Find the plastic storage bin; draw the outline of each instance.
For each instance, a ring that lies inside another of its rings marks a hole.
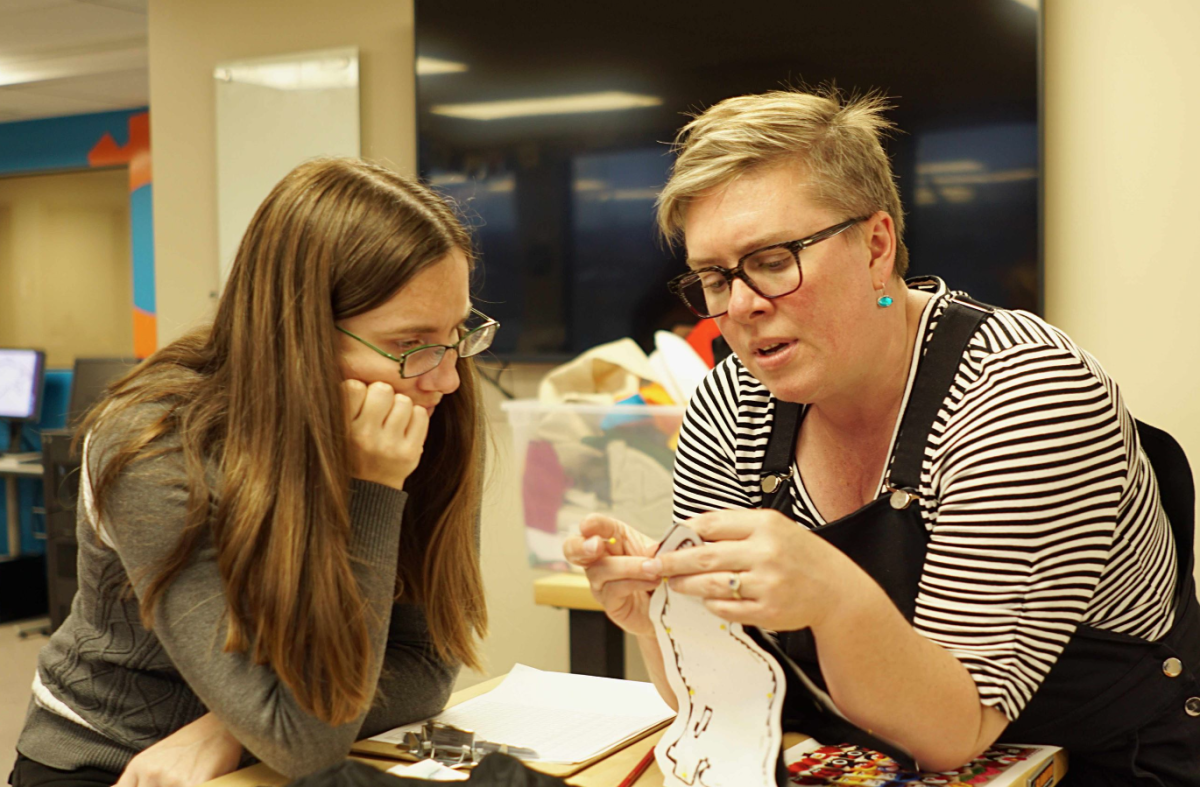
[[[561,548],[567,536],[578,531],[580,521],[591,512],[606,513],[656,538],[666,531],[671,522],[672,473],[678,433],[685,407],[681,406],[636,405],[545,404],[535,400],[516,400],[501,404],[512,428],[526,538],[532,566],[565,568]]]

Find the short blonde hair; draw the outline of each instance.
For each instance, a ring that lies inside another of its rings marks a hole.
[[[800,161],[811,175],[812,198],[820,205],[852,218],[885,211],[893,217],[897,239],[894,272],[903,278],[908,268],[908,253],[903,241],[904,217],[890,162],[882,146],[882,137],[895,127],[882,113],[891,108],[884,96],[875,93],[850,98],[831,86],[812,92],[781,90],[726,99],[698,115],[680,130],[672,147],[676,157],[669,180],[657,199],[657,218],[660,231],[670,244],[681,240],[688,203],[750,170],[781,164],[791,159]]]

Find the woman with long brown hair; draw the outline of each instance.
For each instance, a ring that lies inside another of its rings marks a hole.
[[[413,180],[356,160],[306,162],[283,179],[258,209],[243,240],[213,323],[161,349],[115,386],[86,420],[79,511],[79,590],[70,615],[41,653],[13,780],[16,787],[50,784],[188,785],[226,773],[251,756],[292,777],[343,759],[354,740],[441,710],[459,665],[478,666],[476,640],[487,628],[477,553],[482,420],[471,356],[487,348],[498,325],[470,307],[469,278],[473,262],[469,236],[443,200]]]

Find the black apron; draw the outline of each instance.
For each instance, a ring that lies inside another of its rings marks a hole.
[[[1174,534],[1178,570],[1174,626],[1160,641],[1152,642],[1080,625],[1022,714],[1001,734],[1000,741],[1063,746],[1070,754],[1070,783],[1090,787],[1109,785],[1164,785],[1168,787],[1200,787],[1200,613],[1193,576],[1194,485],[1187,460],[1178,444],[1166,433],[1137,421],[1138,434],[1158,480],[1161,500]],[[813,531],[847,554],[881,586],[909,622],[913,620],[928,539],[917,492],[927,438],[971,336],[992,309],[957,295],[951,299],[921,358],[889,467],[885,494],[857,511]],[[908,767],[914,767],[907,753],[827,711],[790,675],[784,714],[785,729],[802,731],[825,743],[851,743],[883,751]],[[775,400],[774,423],[763,464],[764,505],[792,516],[791,469],[803,406]],[[824,689],[810,630],[780,633],[777,644],[757,631],[751,635]]]

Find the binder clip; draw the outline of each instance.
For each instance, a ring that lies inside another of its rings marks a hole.
[[[477,739],[474,732],[440,722],[426,721],[418,732],[409,732],[404,735],[404,742],[398,747],[419,759],[431,759],[450,767],[466,767],[475,765],[487,755],[496,752],[504,753],[522,760],[537,759],[537,753],[531,749]]]

